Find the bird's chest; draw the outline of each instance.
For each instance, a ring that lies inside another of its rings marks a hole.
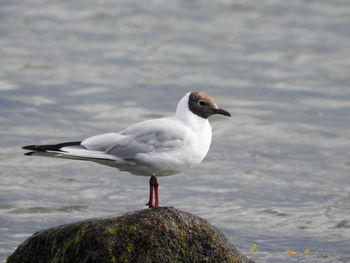
[[[209,150],[211,142],[212,136],[212,132],[209,123],[206,124],[208,125],[204,125],[199,129],[195,130],[191,140],[189,143],[189,150],[190,154],[187,155],[191,157],[187,160],[191,162],[191,167],[193,167],[199,164],[205,157]]]

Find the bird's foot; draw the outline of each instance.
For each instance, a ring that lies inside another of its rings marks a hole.
[[[161,207],[159,205],[155,204],[155,205],[147,203],[146,206],[148,206],[150,208],[156,208]]]

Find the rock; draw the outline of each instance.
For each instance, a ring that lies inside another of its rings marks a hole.
[[[227,240],[219,231],[204,220],[191,214],[167,207],[147,209],[111,218],[88,220],[56,227],[38,232],[22,243],[12,255],[8,257],[7,263],[22,262],[20,263],[33,262],[37,263],[44,262],[100,262],[193,262],[253,262],[245,257],[233,246]]]

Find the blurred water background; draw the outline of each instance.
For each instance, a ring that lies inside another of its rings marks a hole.
[[[172,206],[201,216],[223,231],[230,241],[249,257],[259,262],[350,262],[350,121],[350,4],[348,0],[320,1],[255,0],[99,1],[52,1],[44,0],[22,1],[2,0],[0,12],[0,260],[4,260],[24,240],[37,230],[89,218],[119,215],[125,212],[144,208],[148,197],[148,178],[134,176],[92,163],[23,156],[22,145],[79,140],[100,133],[119,130],[136,122],[151,118],[172,115],[179,99],[191,89],[210,93],[218,105],[232,112],[232,119],[218,118],[211,119],[213,130],[212,147],[205,161],[197,168],[180,175],[159,179],[161,206]],[[286,255],[286,248],[297,253],[293,255]],[[257,253],[251,251],[252,243],[257,245]]]

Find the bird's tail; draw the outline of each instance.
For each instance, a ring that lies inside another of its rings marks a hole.
[[[59,158],[80,160],[84,160],[97,162],[102,163],[106,165],[111,166],[117,159],[115,156],[104,153],[106,152],[100,151],[90,150],[81,145],[81,141],[75,141],[73,142],[68,142],[56,144],[46,145],[30,145],[22,147],[24,149],[30,151],[24,154],[26,155],[33,156],[42,156]]]

